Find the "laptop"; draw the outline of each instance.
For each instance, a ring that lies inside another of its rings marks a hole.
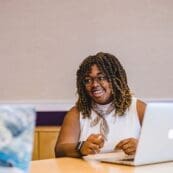
[[[29,165],[32,155],[33,144],[34,132],[35,122],[36,118],[36,114],[34,108],[28,106],[12,105],[0,105],[0,172],[7,173],[27,173],[29,170]]]
[[[96,160],[104,162],[114,163],[128,165],[136,166],[141,165],[157,163],[171,161],[173,161],[173,103],[169,102],[152,102],[147,104],[140,136],[136,152],[137,153],[133,156],[127,155],[122,151],[120,151],[112,153],[107,153],[85,156],[84,159],[89,160]]]

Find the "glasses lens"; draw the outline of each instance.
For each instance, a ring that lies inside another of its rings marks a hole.
[[[100,84],[107,80],[107,77],[105,76],[97,76],[99,77],[95,77],[91,78],[93,77],[88,77],[84,79],[84,84],[86,85],[90,85],[95,81]]]

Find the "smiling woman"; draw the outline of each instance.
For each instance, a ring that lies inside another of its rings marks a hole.
[[[95,55],[89,56],[82,62],[77,71],[77,86],[78,100],[75,106],[69,111],[65,117],[55,149],[56,156],[66,156],[79,157],[84,155],[93,154],[101,152],[111,152],[117,149],[122,149],[127,154],[135,154],[136,149],[146,104],[137,99],[131,94],[127,81],[126,73],[123,67],[119,61],[115,56],[108,53],[99,52]]]

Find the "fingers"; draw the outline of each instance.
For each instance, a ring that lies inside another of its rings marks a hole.
[[[100,148],[99,145],[91,143],[92,142],[85,141],[87,147],[86,148],[86,153],[89,154],[95,154],[100,152]]]
[[[138,141],[137,139],[133,138],[127,138],[129,139],[125,139],[121,141],[116,145],[115,149],[122,149],[126,154],[131,155],[135,154]]]
[[[134,138],[126,138],[128,139],[121,140],[116,146],[117,149],[122,149],[122,148],[124,145],[129,143],[131,139],[132,140]]]
[[[89,141],[85,141],[82,147],[81,148],[81,152],[83,155],[94,154],[101,152],[100,151],[100,146]]]
[[[136,149],[136,147],[130,143],[127,143],[123,145],[122,148],[122,149],[126,154],[131,155],[135,153]]]
[[[84,143],[81,149],[82,154],[86,155],[90,154],[94,154],[99,153],[101,148],[102,148],[104,144],[104,140],[102,136],[103,135],[97,134],[94,134],[90,135]]]
[[[88,137],[87,141],[91,141],[89,142],[96,144],[97,146],[98,144],[100,148],[102,148],[104,144],[104,139],[102,135],[100,134],[92,134]]]

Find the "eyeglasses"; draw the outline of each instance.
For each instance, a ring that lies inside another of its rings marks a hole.
[[[107,77],[105,76],[98,76],[96,77],[87,77],[84,79],[84,83],[87,87],[88,86],[94,83],[94,81],[95,81],[100,84],[103,84],[106,80],[107,82]]]

